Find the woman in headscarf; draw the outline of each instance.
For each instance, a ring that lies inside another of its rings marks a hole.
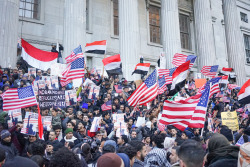
[[[243,144],[242,146],[241,144],[239,155],[238,163],[238,167],[245,167],[250,166],[250,142]]]
[[[237,162],[238,158],[239,148],[238,146],[234,146],[230,145],[230,144],[226,137],[220,134],[216,133],[210,139],[208,145],[208,152],[209,152],[207,156],[206,166],[213,167],[222,166],[233,167],[237,167]]]

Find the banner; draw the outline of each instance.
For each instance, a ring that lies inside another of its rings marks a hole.
[[[21,109],[15,109],[17,110],[12,110],[8,111],[8,115],[10,119],[9,121],[8,119],[8,127],[10,128],[15,125],[19,122],[22,122],[22,116]]]
[[[92,123],[92,125],[90,131],[91,132],[96,132],[98,130],[100,119],[101,121],[101,117],[94,117],[94,119]]]
[[[200,88],[201,87],[206,83],[206,79],[195,79],[195,84],[196,88]]]
[[[221,112],[222,124],[223,125],[229,126],[227,127],[233,131],[235,131],[239,130],[239,127],[237,115],[236,111],[231,112],[230,111],[226,112]]]
[[[72,105],[76,104],[77,100],[76,94],[76,90],[74,89],[70,90],[66,90],[65,93],[65,98],[66,106]]]
[[[50,131],[51,130],[51,126],[52,116],[42,116],[42,121],[43,127],[45,127],[47,131]]]
[[[53,90],[39,89],[38,92],[39,105],[41,109],[48,109],[54,106],[56,106],[60,108],[65,108],[66,104],[65,99],[65,91],[63,90]]]
[[[38,132],[38,114],[36,113],[28,112],[27,111],[24,119],[23,122],[23,128],[21,129],[21,133],[29,135],[36,135],[36,132]]]
[[[45,84],[45,88],[48,89],[59,89],[58,78],[57,76],[42,76],[42,80],[43,80]]]

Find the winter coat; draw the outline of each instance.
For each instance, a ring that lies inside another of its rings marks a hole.
[[[14,159],[15,156],[19,155],[19,153],[15,146],[14,146],[12,142],[10,146],[9,146],[2,143],[0,145],[0,149],[1,147],[4,151],[5,150],[6,159],[4,160],[8,161]]]

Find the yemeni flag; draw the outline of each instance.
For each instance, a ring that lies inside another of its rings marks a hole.
[[[220,81],[221,84],[228,84],[229,83],[228,78],[229,78],[228,75],[225,75],[224,77],[223,75]]]
[[[172,76],[173,79],[170,91],[168,95],[168,96],[172,96],[174,95],[181,90],[182,87],[184,87],[186,79],[187,78],[190,64],[190,61],[188,61],[184,63],[178,67],[177,67]]]
[[[249,104],[250,102],[250,78],[248,81],[244,83],[244,84],[241,88],[239,93],[238,94],[238,99],[241,104]]]
[[[85,47],[85,53],[90,53],[101,54],[105,54],[106,52],[106,40],[102,40],[104,41],[96,41],[92,43],[87,43]]]
[[[103,59],[102,61],[104,65],[104,67],[109,76],[112,75],[118,75],[122,74],[122,65],[121,61],[120,54],[116,54],[118,55],[111,56]]]
[[[221,71],[222,74],[227,75],[231,74],[233,72],[233,68],[227,68],[223,67]]]
[[[150,63],[138,63],[135,68],[134,72],[133,71],[132,76],[135,72],[137,74],[147,75],[148,71],[149,71]]]
[[[26,62],[33,67],[43,70],[48,70],[46,69],[51,68],[51,65],[57,63],[58,53],[56,52],[49,52],[41,50],[29,44],[29,43],[22,39],[22,53],[21,55]]]

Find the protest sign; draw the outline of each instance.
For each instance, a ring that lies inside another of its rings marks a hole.
[[[37,76],[36,75],[36,68],[28,68],[28,76],[29,80],[31,75]]]
[[[63,90],[53,90],[55,89],[49,90],[43,89],[39,89],[38,92],[39,105],[41,109],[48,109],[54,106],[56,106],[60,108],[64,108],[66,106],[65,97],[65,91]]]
[[[124,114],[113,114],[112,117],[113,115],[113,119],[114,123],[119,122],[124,122]]]
[[[127,135],[128,137],[127,124],[124,122],[116,122],[114,125],[114,127],[118,127],[118,129],[116,131],[116,137],[120,137],[122,135]]]
[[[227,127],[233,131],[237,131],[239,128],[238,120],[236,111],[231,112],[229,111],[227,112],[221,112],[222,124],[222,125],[226,125]]]
[[[208,118],[208,125],[207,129],[211,132],[215,131],[213,129],[213,123],[214,123],[212,118]]]
[[[45,81],[43,80],[38,80],[38,88],[41,89],[45,89],[46,87]]]
[[[145,117],[138,117],[136,124],[136,127],[138,127],[142,125],[143,124],[145,124]]]
[[[98,130],[100,119],[101,121],[101,117],[94,117],[94,119],[92,123],[92,125],[90,131],[91,132],[96,132]]]
[[[53,76],[57,76],[62,77],[62,72],[66,69],[67,65],[66,64],[56,63],[52,65],[51,68],[51,75]]]
[[[42,76],[42,80],[43,80],[45,84],[45,88],[48,89],[59,89],[58,78],[57,76]]]
[[[36,113],[28,112],[27,111],[24,119],[23,122],[23,128],[21,129],[21,133],[29,135],[36,135],[36,132],[38,132],[38,114]]]
[[[73,84],[74,88],[78,87],[82,84],[83,80],[83,78],[80,78],[72,80],[73,82]]]
[[[43,127],[45,127],[47,131],[50,131],[51,130],[51,126],[52,116],[42,116],[42,121]]]
[[[10,119],[9,121],[8,119],[8,127],[10,128],[15,125],[20,121],[22,121],[22,118],[21,109],[14,109],[16,110],[12,110],[8,111],[8,115]]]
[[[67,106],[71,105],[76,104],[77,100],[76,94],[76,90],[74,89],[70,90],[66,90],[65,93],[65,101]]]
[[[100,87],[99,86],[91,85],[89,92],[89,94],[88,98],[90,99],[94,99],[95,101],[96,97],[100,96],[99,95]]]
[[[206,79],[195,79],[195,84],[196,88],[200,88],[201,87],[206,83]]]

